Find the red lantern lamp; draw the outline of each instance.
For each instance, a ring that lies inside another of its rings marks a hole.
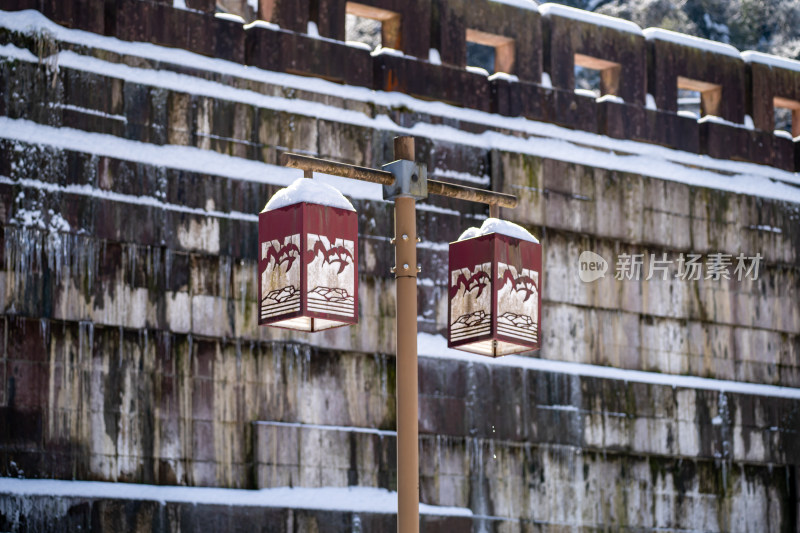
[[[300,178],[288,187],[277,192],[259,215],[259,324],[304,331],[316,331],[358,323],[357,237],[357,214],[348,200],[333,187],[312,179]]]
[[[523,228],[513,223],[491,218],[486,220],[481,228],[471,228],[449,246],[449,284],[448,347],[494,357],[525,351],[539,349],[540,342],[541,278],[541,244]]]

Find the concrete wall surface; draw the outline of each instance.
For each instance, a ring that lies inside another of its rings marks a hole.
[[[358,325],[310,334],[258,326],[258,214],[272,194],[303,174],[280,166],[281,153],[293,152],[375,168],[391,160],[394,136],[415,135],[417,157],[432,178],[518,195],[519,206],[500,213],[535,234],[543,244],[541,350],[493,360],[446,350],[448,243],[489,216],[484,205],[436,196],[419,203],[419,446],[422,531],[800,531],[800,143],[773,134],[770,111],[774,98],[797,99],[800,73],[574,18],[487,1],[368,1],[365,6],[401,14],[402,54],[374,53],[343,42],[347,2],[220,2],[221,9],[271,22],[253,25],[214,16],[212,2],[121,1],[0,1],[0,476],[0,531],[393,531],[397,522],[391,509],[350,504],[333,510],[320,502],[279,503],[269,490],[373,488],[377,495],[396,490],[395,307],[392,246],[393,206],[374,185],[335,182],[358,210]],[[487,77],[465,66],[467,30],[516,39],[516,77]],[[623,65],[617,99],[593,99],[574,92],[574,62],[585,56]],[[720,119],[696,121],[673,110],[678,78],[723,86]],[[234,504],[160,496],[162,487],[262,493],[263,502]],[[579,258],[586,250],[602,256],[610,270],[594,282],[581,281]],[[642,254],[641,273],[631,280],[617,274],[621,259]],[[32,484],[41,479],[75,481],[51,493]],[[715,256],[729,261],[728,277],[709,274]],[[697,279],[680,270],[690,256],[702,265]],[[131,488],[127,495],[101,493],[105,482]],[[757,257],[758,271],[735,271],[740,254],[748,266]]]

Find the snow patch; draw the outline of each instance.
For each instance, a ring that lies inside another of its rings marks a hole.
[[[467,71],[488,77],[489,76],[489,72],[485,69],[480,67],[474,66],[466,66]]]
[[[518,82],[519,78],[515,75],[503,72],[495,72],[494,74],[490,75],[488,79],[491,81],[499,79],[511,82]]]
[[[405,55],[402,51],[391,48],[384,47],[379,45],[371,54],[373,56],[386,55],[390,55],[398,57],[402,57]]]
[[[790,132],[783,130],[779,130],[777,129],[773,131],[774,135],[780,137],[785,138],[789,140],[793,140],[793,138]]]
[[[595,99],[599,103],[606,102],[610,102],[624,104],[624,99],[616,95],[607,94]]]
[[[396,437],[396,431],[375,429],[375,428],[352,426],[342,426],[298,423],[292,422],[264,421],[255,421],[254,424],[261,425],[284,427],[291,427],[301,429],[314,429],[330,431],[337,431],[374,434],[381,436]]]
[[[288,187],[279,190],[267,203],[262,212],[274,210],[299,203],[308,203],[327,206],[352,211],[356,211],[351,203],[335,188],[318,180],[303,178],[299,178]]]
[[[538,11],[545,17],[549,17],[553,15],[580,21],[638,35],[642,35],[642,29],[635,23],[621,19],[601,14],[575,8],[558,4],[548,3],[539,6]]]
[[[474,183],[485,186],[490,183],[490,178],[488,175],[478,176],[465,172],[458,171],[450,169],[445,169],[435,168],[431,174],[432,178],[441,177]]]
[[[248,24],[244,25],[244,30],[248,30],[252,28],[262,28],[269,29],[275,31],[280,29],[280,26],[274,23],[262,20],[256,20]]]
[[[504,235],[531,242],[538,243],[539,241],[533,235],[520,225],[507,221],[495,218],[487,218],[480,228],[471,227],[464,231],[457,240],[460,241],[493,233]]]
[[[729,121],[721,117],[714,115],[706,115],[701,118],[697,121],[700,123],[712,122],[715,123],[735,127],[739,127],[739,128],[743,127],[742,125]]]
[[[744,61],[750,63],[756,63],[768,65],[774,67],[800,72],[800,61],[792,59],[776,56],[755,51],[746,51],[741,53],[741,56]]]
[[[313,21],[309,21],[307,24],[307,34],[312,37],[320,37],[317,24]]]
[[[741,58],[739,51],[731,45],[713,41],[680,33],[659,28],[648,28],[643,31],[644,36],[648,41],[659,40],[669,42],[710,52],[737,58]]]
[[[591,90],[587,89],[579,88],[577,88],[573,90],[575,94],[578,95],[591,98],[594,99],[598,98],[598,97],[597,93]]]
[[[186,5],[185,0],[173,0],[173,8],[181,9],[183,10],[187,10],[187,6]]]
[[[106,199],[116,202],[137,205],[153,207],[166,210],[199,215],[205,217],[214,217],[241,220],[249,222],[257,222],[258,216],[234,211],[227,213],[214,210],[195,208],[182,205],[168,203],[150,196],[134,196],[97,188],[84,184],[80,185],[76,184],[62,185],[25,178],[13,180],[9,177],[0,175],[0,184],[22,187],[53,193],[63,193],[72,195]],[[61,231],[68,231],[70,227],[60,224],[58,228]],[[42,225],[36,224],[40,229]]]
[[[220,19],[238,23],[245,24],[244,18],[238,15],[230,13],[215,13],[214,17]]]
[[[551,79],[548,73],[544,72],[543,71],[541,78],[541,86],[548,89],[552,89],[552,84]]]
[[[378,488],[354,486],[350,487],[297,488],[285,487],[255,490],[176,486],[158,486],[142,484],[89,481],[67,481],[57,480],[0,478],[0,493],[24,496],[45,496],[156,501],[164,504],[168,502],[188,503],[198,505],[223,505],[342,511],[368,513],[397,514],[397,493]],[[420,514],[439,516],[473,516],[469,508],[439,506],[419,504]]]
[[[751,225],[747,228],[762,231],[770,232],[779,234],[782,233],[782,229],[778,227],[774,227],[769,225]]]
[[[680,110],[676,113],[680,116],[697,120],[700,118],[698,114],[694,112],[686,110]]]
[[[69,232],[70,228],[70,224],[63,217],[60,213],[56,213],[51,209],[44,213],[41,209],[35,209],[17,208],[13,217],[9,220],[9,224],[14,224],[22,227],[35,228],[46,230],[50,232]],[[24,192],[20,192],[17,198],[20,202],[24,197]],[[11,182],[16,186],[18,183]]]
[[[344,43],[348,46],[365,50],[369,52],[373,51],[372,50],[371,46],[369,44],[359,41],[347,41]]]
[[[433,48],[429,48],[429,54],[428,59],[429,63],[436,65],[441,65],[441,59],[440,54],[438,50]]]
[[[448,348],[446,337],[425,333],[418,333],[417,343],[419,356],[424,357],[455,360],[476,364],[526,369],[545,372],[552,372],[573,375],[692,389],[720,391],[759,396],[764,396],[794,399],[800,399],[800,388],[794,388],[681,375],[665,374],[571,362],[549,360],[520,355],[511,355],[493,358]]]
[[[646,109],[651,109],[656,111],[657,107],[654,96],[652,94],[648,93],[647,93],[646,97],[646,101],[645,105]]]
[[[754,124],[752,117],[748,114],[746,114],[744,118],[744,128],[749,130],[753,130],[755,129]]]

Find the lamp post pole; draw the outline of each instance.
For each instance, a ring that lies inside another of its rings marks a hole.
[[[398,514],[398,533],[419,533],[419,453],[418,430],[418,362],[417,339],[417,258],[416,200],[414,196],[401,194],[395,197],[395,235],[393,241],[395,250],[396,306],[397,454]],[[309,178],[316,172],[387,185],[395,184],[395,177],[391,172],[345,164],[286,152],[281,159],[285,166],[304,170],[304,176]],[[496,217],[500,206],[514,208],[518,199],[511,195],[427,179],[427,194],[433,194],[491,205],[490,215]],[[394,159],[415,162],[414,138],[409,135],[394,138]]]
[[[397,447],[398,514],[397,522],[399,533],[419,533],[419,465],[418,430],[418,363],[417,340],[417,266],[416,247],[417,239],[415,198],[406,196],[395,198],[395,232],[396,328]],[[394,141],[395,160],[415,160],[413,137],[396,137]]]

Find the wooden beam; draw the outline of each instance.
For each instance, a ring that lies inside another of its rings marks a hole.
[[[511,38],[499,35],[472,29],[466,29],[466,40],[472,42],[484,45],[494,47],[506,45],[510,43],[513,44],[514,40]]]
[[[400,13],[354,2],[347,1],[346,4],[346,13],[361,17],[380,21],[382,22],[393,18],[400,17]]]
[[[790,99],[776,96],[773,100],[774,107],[779,107],[794,110],[800,110],[800,101]]]
[[[622,67],[619,63],[614,62],[582,54],[576,53],[574,56],[574,61],[576,65],[586,68],[603,71],[603,70]]]
[[[711,83],[678,76],[677,84],[679,89],[683,89],[695,91],[702,93],[708,91],[721,90],[721,85]]]

